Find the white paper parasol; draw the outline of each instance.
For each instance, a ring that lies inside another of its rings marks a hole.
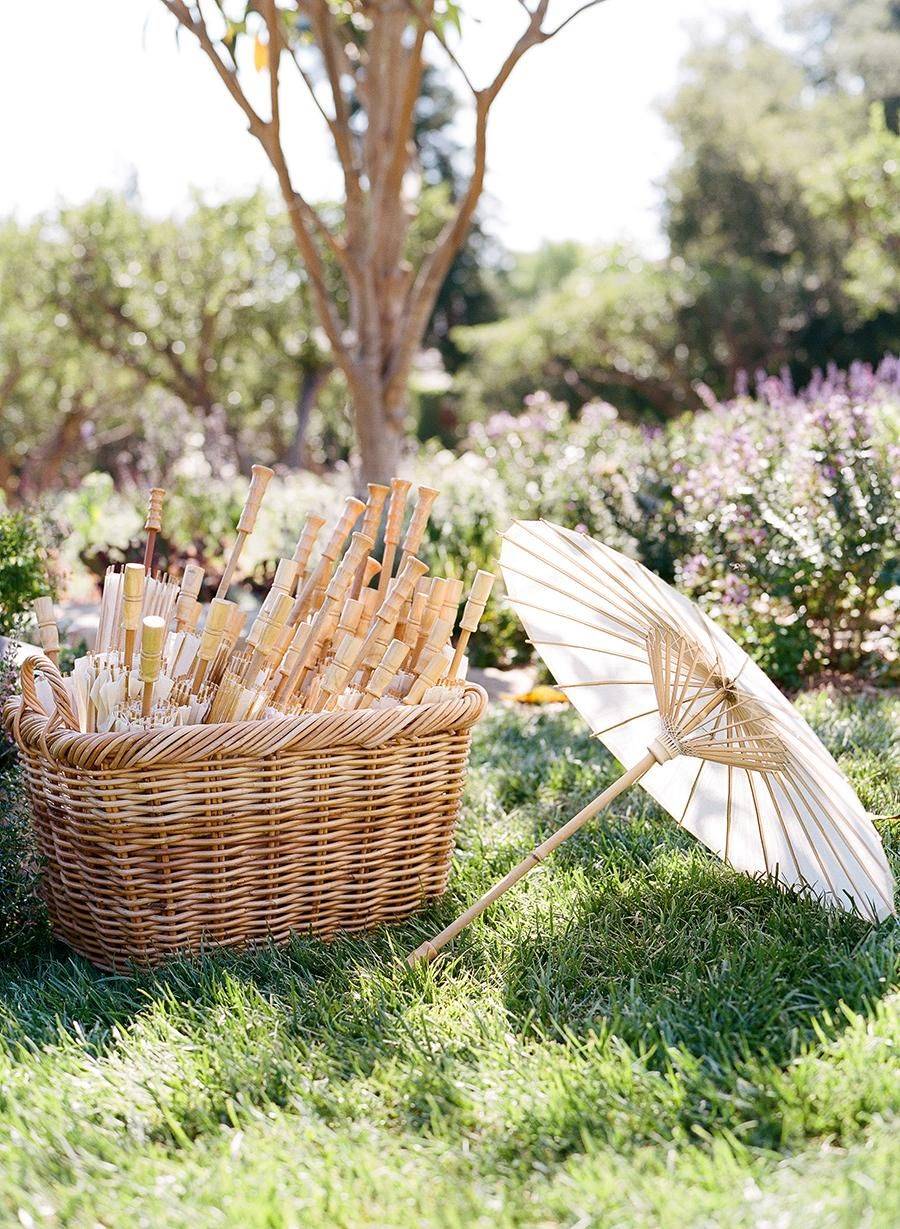
[[[416,951],[410,959],[430,958],[474,917],[631,783],[638,781],[677,821],[731,866],[877,922],[893,913],[893,881],[877,832],[835,762],[791,704],[736,643],[692,603],[637,562],[596,541],[545,522],[516,522],[504,539],[500,564],[508,594],[534,645],[564,691],[595,733],[626,768],[624,776],[544,843],[441,935]]]

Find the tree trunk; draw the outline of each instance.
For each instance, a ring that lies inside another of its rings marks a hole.
[[[59,485],[65,462],[78,451],[82,428],[88,418],[88,411],[79,403],[69,411],[61,415],[55,430],[45,444],[31,452],[19,476],[18,495],[20,500],[36,498],[41,491],[50,490]]]
[[[263,148],[277,176],[300,257],[306,269],[311,300],[337,363],[347,378],[355,419],[362,482],[386,482],[395,474],[402,457],[408,376],[443,282],[468,233],[484,185],[488,118],[492,105],[524,53],[558,35],[574,18],[603,0],[585,0],[554,26],[545,25],[550,0],[520,1],[528,21],[485,86],[476,88],[445,39],[435,0],[372,0],[360,7],[369,22],[364,45],[358,47],[347,33],[348,8],[322,0],[287,5],[269,0],[249,6],[261,12],[268,35],[267,69],[269,92],[267,115],[261,114],[245,92],[235,53],[237,33],[227,40],[208,27],[200,5],[181,0],[161,0],[182,26],[191,32]],[[466,84],[476,112],[471,176],[443,227],[415,267],[402,258],[415,210],[406,182],[415,162],[415,113],[424,75],[426,36],[440,44]],[[294,66],[329,130],[343,175],[343,233],[295,187],[282,137],[280,84],[281,65]],[[309,72],[297,51],[308,44],[319,50],[318,70]],[[344,285],[338,296],[328,269],[332,262]],[[329,104],[319,95],[320,80],[331,95]],[[291,12],[302,22],[285,20]]]
[[[315,368],[304,368],[296,401],[296,411],[294,435],[284,455],[284,463],[292,469],[302,469],[309,468],[306,445],[306,435],[312,411],[315,406],[318,394],[331,369],[327,365]]]
[[[404,437],[402,426],[402,416],[396,413],[390,414],[386,410],[381,386],[366,385],[357,389],[352,399],[360,463],[359,481],[362,486],[370,482],[386,484],[397,474],[402,457]]]

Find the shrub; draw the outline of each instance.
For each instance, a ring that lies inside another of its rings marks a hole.
[[[49,592],[51,588],[48,572],[48,557],[49,541],[39,521],[31,515],[19,511],[0,515],[0,633],[12,638],[20,635],[30,615],[31,606],[35,598]]]
[[[673,575],[674,557],[663,529],[671,519],[669,508],[671,500],[661,454],[662,435],[658,429],[643,429],[620,420],[615,409],[606,403],[589,403],[575,418],[564,405],[539,392],[528,398],[523,415],[497,414],[472,429],[467,444],[488,462],[506,493],[511,516],[526,518],[542,517],[587,530],[629,554],[637,554],[662,575]]]
[[[675,421],[665,431],[647,432],[619,421],[610,406],[587,406],[578,418],[540,394],[531,398],[522,416],[497,415],[472,429],[466,445],[490,466],[504,490],[509,516],[543,516],[586,531],[637,557],[658,574],[677,583],[725,626],[782,685],[795,686],[802,676],[822,669],[895,671],[900,577],[897,544],[900,533],[900,362],[887,358],[876,371],[863,365],[817,377],[802,394],[794,394],[787,380],[760,377],[756,397],[744,395]],[[448,539],[467,536],[447,527]]]
[[[431,448],[419,460],[416,478],[426,485],[440,486],[442,492],[434,507],[420,555],[437,574],[462,579],[468,588],[477,569],[496,571],[502,532],[510,525],[511,513],[503,486],[498,482],[488,461],[472,452],[457,457],[447,451]],[[512,664],[530,659],[531,651],[519,622],[495,589],[485,610],[478,632],[470,642],[470,660],[477,665]]]
[[[900,397],[900,367],[886,362],[877,375],[863,368],[817,380],[799,396],[783,380],[762,380],[756,399],[741,397],[696,416],[671,430],[668,449],[674,476],[675,511],[682,539],[689,544],[676,569],[679,583],[749,648],[757,661],[785,684],[796,685],[801,675],[818,669],[857,670],[894,654],[900,573],[897,545],[900,534],[900,450],[891,439],[890,419]]]
[[[157,563],[178,571],[186,559],[196,559],[214,581],[224,564],[224,554],[231,543],[247,490],[247,477],[235,474],[215,476],[205,460],[193,453],[170,483],[163,508],[163,529],[158,542]],[[137,558],[141,552],[147,492],[136,488],[117,490],[110,474],[90,473],[76,490],[62,495],[50,512],[64,542],[63,555],[70,568],[86,567],[100,578],[109,564]],[[286,553],[290,556],[305,515],[309,510],[334,507],[350,489],[349,477],[343,470],[327,482],[306,472],[272,479],[253,533],[242,556],[239,576],[263,578],[273,560]]]
[[[425,548],[428,560],[446,574],[470,579],[478,567],[496,571],[501,535],[514,518],[546,518],[586,529],[628,553],[637,554],[667,578],[674,574],[673,541],[663,530],[671,498],[660,462],[660,432],[641,430],[618,421],[615,409],[602,403],[588,405],[575,420],[565,405],[539,393],[529,398],[523,415],[498,414],[473,428],[460,458],[446,451],[427,451],[420,460],[418,474],[422,481],[440,486],[443,493],[436,506]],[[475,664],[517,664],[533,655],[517,618],[495,590],[472,644],[472,659]]]

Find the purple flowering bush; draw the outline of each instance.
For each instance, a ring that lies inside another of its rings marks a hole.
[[[667,579],[672,579],[674,563],[670,541],[665,534],[670,496],[664,477],[664,436],[658,428],[641,428],[620,420],[614,407],[603,402],[588,403],[574,418],[566,405],[552,400],[546,393],[536,393],[527,399],[525,412],[517,416],[501,412],[472,427],[467,444],[488,462],[504,487],[511,516],[522,518],[545,517],[600,537],[616,548],[640,557]]]
[[[540,394],[530,399],[522,416],[496,415],[473,429],[468,446],[485,460],[504,489],[511,516],[543,516],[583,529],[638,557],[665,579],[673,580],[730,630],[764,668],[788,687],[817,670],[896,670],[897,609],[900,604],[900,361],[888,358],[875,370],[862,365],[817,377],[803,392],[794,392],[787,378],[759,377],[753,397],[744,392],[725,404],[709,400],[707,410],[678,419],[663,431],[649,432],[619,421],[611,406],[588,406],[578,418]]]
[[[786,379],[761,378],[754,398],[743,395],[673,426],[668,438],[674,512],[687,550],[676,563],[677,582],[746,645],[761,664],[788,685],[816,669],[855,670],[893,658],[897,645],[896,615],[900,597],[900,449],[896,433],[900,408],[900,362],[887,358],[876,371],[863,365],[815,379],[806,390],[796,394]]]

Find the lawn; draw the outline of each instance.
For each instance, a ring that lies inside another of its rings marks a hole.
[[[27,888],[16,890],[6,863],[2,887],[5,958],[0,967],[0,1191],[4,1220],[25,1225],[452,1226],[889,1226],[900,1224],[900,960],[900,930],[893,922],[874,930],[730,873],[663,815],[638,788],[625,796],[467,932],[440,965],[412,972],[397,959],[508,869],[524,851],[613,778],[617,767],[571,714],[496,713],[478,731],[455,871],[447,898],[403,927],[325,946],[298,938],[288,950],[181,963],[136,979],[103,975],[50,942]],[[847,699],[819,691],[799,701],[878,819],[896,866],[900,860],[900,698],[887,696]]]

